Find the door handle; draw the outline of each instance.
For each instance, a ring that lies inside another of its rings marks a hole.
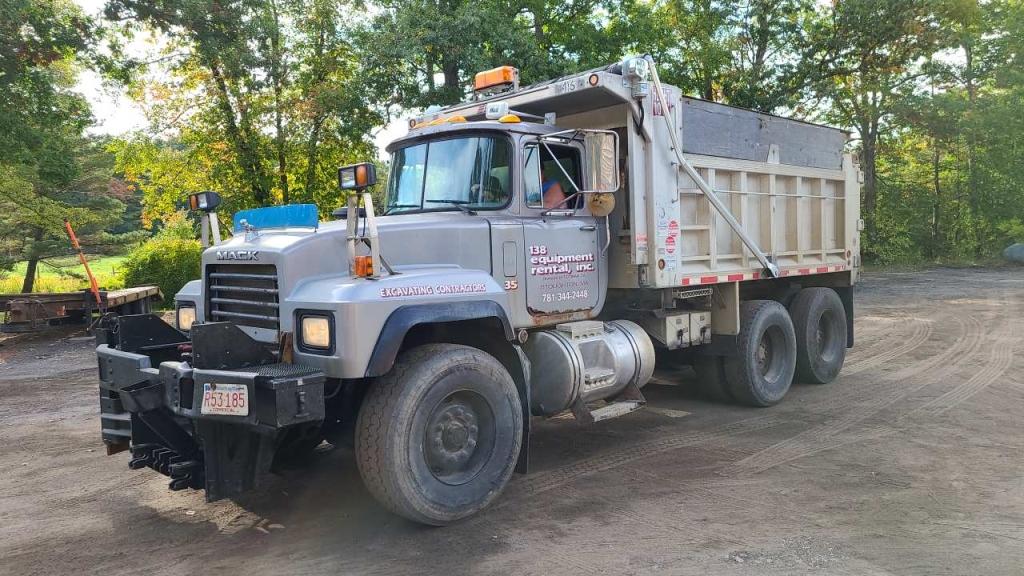
[[[584,231],[596,231],[597,228],[596,225],[583,225],[579,227],[579,230]]]

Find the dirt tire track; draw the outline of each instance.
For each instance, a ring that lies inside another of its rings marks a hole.
[[[848,349],[844,365],[844,371],[847,366],[854,365],[858,362],[870,358],[874,355],[891,349],[895,344],[905,341],[908,333],[916,327],[914,321],[906,313],[899,313],[887,326],[877,326],[866,332],[856,331],[856,344],[854,348]]]
[[[908,425],[908,421],[923,415],[930,420],[953,408],[983,390],[1006,372],[1012,364],[1015,354],[1015,344],[1012,339],[1016,331],[1015,315],[1006,315],[999,332],[1005,332],[994,337],[998,344],[991,349],[990,360],[983,369],[967,380],[940,396],[900,416],[893,425],[877,425],[865,430],[856,437],[833,443],[814,452],[837,448],[856,442],[878,438],[904,430]]]
[[[1016,318],[1012,315],[1008,315],[1004,324],[1004,330],[995,338],[996,342],[990,353],[991,358],[984,368],[964,383],[914,410],[911,414],[921,414],[933,418],[958,405],[983,390],[1009,369],[1014,359],[1016,344],[1013,340],[1016,329]]]
[[[722,470],[723,475],[730,476],[760,473],[780,465],[814,454],[861,440],[866,440],[892,433],[894,428],[888,425],[876,425],[854,435],[854,439],[846,438],[829,443],[830,439],[880,412],[896,402],[926,387],[939,382],[948,375],[951,367],[945,363],[954,358],[954,366],[964,364],[972,360],[985,344],[984,325],[976,317],[969,315],[956,320],[967,327],[953,345],[942,352],[885,377],[886,380],[901,380],[909,376],[925,374],[919,383],[913,386],[896,390],[887,396],[877,399],[831,422],[812,428],[740,461]],[[986,386],[1008,367],[1012,359],[1012,351],[1010,357],[998,362],[992,361],[974,378],[927,404],[908,413],[913,414],[942,398],[958,398],[964,393],[956,393],[964,389],[971,395]],[[1008,318],[1003,325],[1011,324]]]
[[[983,325],[976,319],[968,315],[966,318],[955,317],[961,328],[961,335],[953,345],[936,355],[910,366],[918,373],[931,371],[934,378],[924,378],[922,382],[912,387],[892,390],[888,394],[874,398],[843,414],[838,418],[811,428],[739,461],[720,471],[722,475],[729,476],[758,473],[817,451],[822,442],[871,417],[894,403],[931,384],[949,370],[943,363],[949,358],[960,358],[960,362],[964,362],[980,349],[983,341]]]
[[[735,422],[707,432],[688,432],[659,439],[644,444],[627,446],[578,461],[567,466],[530,476],[519,482],[513,482],[506,490],[503,501],[511,502],[519,498],[539,494],[561,486],[575,479],[599,472],[616,468],[637,460],[685,447],[708,444],[719,440],[776,426],[784,422],[778,418],[766,414],[766,416]]]
[[[793,420],[790,414],[768,414],[731,423],[708,432],[696,433],[689,432],[661,439],[635,447],[625,447],[609,453],[597,454],[561,468],[528,476],[524,481],[510,484],[501,500],[497,503],[497,507],[560,487],[576,479],[624,465],[648,457],[686,447],[699,445],[784,424]],[[932,323],[919,319],[907,318],[914,326],[911,336],[899,347],[887,349],[890,359],[911,351],[924,343],[932,331]],[[819,410],[836,406],[837,402],[854,400],[863,394],[862,390],[843,388],[836,390],[826,390],[827,394],[805,405],[804,409],[815,408]],[[841,375],[845,374],[845,367]]]
[[[888,347],[889,338],[879,346],[885,346],[884,350],[852,363],[844,367],[841,374],[848,376],[876,367],[911,352],[927,342],[933,330],[933,322],[909,317],[908,321],[915,325],[913,331],[909,337],[900,344],[894,347]]]

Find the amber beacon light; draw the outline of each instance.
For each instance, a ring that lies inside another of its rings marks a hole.
[[[474,91],[488,91],[510,87],[514,89],[518,87],[519,77],[519,72],[515,67],[509,66],[502,66],[496,68],[480,72],[475,75],[474,86]]]

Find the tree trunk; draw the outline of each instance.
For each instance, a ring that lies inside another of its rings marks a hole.
[[[236,121],[235,111],[231,103],[230,96],[226,81],[220,68],[215,61],[209,58],[204,58],[214,80],[217,96],[218,106],[224,121],[227,135],[234,149],[243,172],[257,204],[264,205],[269,202],[269,193],[256,152],[247,141],[242,129]]]
[[[928,252],[931,258],[936,257],[939,251],[940,219],[941,200],[940,163],[940,155],[937,141],[934,138],[932,143],[933,151],[933,175],[934,197],[932,211],[932,221],[931,240]]]
[[[42,228],[35,228],[33,232],[33,243],[29,251],[30,257],[27,263],[26,271],[21,291],[23,293],[30,293],[34,290],[34,285],[39,259],[39,255],[37,252],[37,244],[42,240],[44,232]]]
[[[310,132],[306,145],[306,154],[307,162],[306,171],[304,179],[304,190],[305,200],[309,202],[315,202],[316,176],[316,171],[318,163],[319,142],[319,138],[324,118],[322,115],[318,115]]]
[[[290,200],[287,170],[286,145],[287,140],[283,123],[283,106],[282,97],[284,86],[284,76],[282,58],[280,25],[276,2],[270,2],[274,28],[270,33],[271,51],[271,73],[273,85],[275,110],[275,144],[277,156],[279,186],[281,190],[283,203],[288,204]]]
[[[306,141],[306,169],[303,184],[304,201],[315,203],[316,178],[319,148],[319,139],[323,124],[326,120],[327,114],[318,101],[316,114]],[[315,52],[315,61],[316,71],[314,76],[315,80],[311,85],[313,89],[318,89],[326,81],[327,75],[326,66],[324,62],[326,41],[326,31],[322,26],[318,31]]]
[[[862,144],[861,159],[861,166],[864,176],[862,204],[863,210],[862,216],[869,231],[874,231],[874,217],[876,208],[877,198],[876,160],[877,152],[877,134],[871,129],[870,125],[861,125]]]
[[[442,70],[444,75],[444,98],[446,104],[452,104],[456,103],[461,99],[462,93],[459,76],[459,70],[457,62],[449,61],[444,61]]]
[[[979,188],[976,176],[975,155],[977,141],[973,125],[975,114],[977,91],[974,74],[974,54],[972,42],[963,42],[965,57],[964,76],[968,100],[967,146],[966,155],[969,204],[974,235],[976,255],[982,256],[982,249],[983,231],[981,226]]]
[[[538,46],[544,47],[545,45],[544,23],[542,19],[542,9],[539,9],[532,11],[533,21],[533,29],[535,41],[536,41]]]

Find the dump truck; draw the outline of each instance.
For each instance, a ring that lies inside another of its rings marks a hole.
[[[650,57],[630,57],[616,64],[529,86],[520,86],[516,68],[503,67],[477,74],[472,98],[458,105],[428,111],[410,121],[408,134],[391,143],[383,206],[374,206],[369,191],[377,182],[376,165],[365,163],[339,168],[340,211],[322,223],[314,205],[262,207],[234,214],[230,239],[215,241],[202,255],[202,276],[176,294],[176,325],[149,314],[112,318],[98,334],[102,435],[110,453],[130,449],[130,469],[150,468],[168,476],[172,490],[201,489],[209,500],[234,496],[258,486],[276,467],[310,454],[324,441],[350,443],[367,490],[388,510],[417,522],[440,526],[468,517],[492,503],[515,472],[528,473],[531,420],[570,414],[587,427],[644,408],[643,390],[658,363],[694,365],[701,388],[712,398],[761,408],[778,403],[794,381],[823,384],[836,380],[853,339],[853,290],[859,267],[859,167],[841,130],[688,97],[675,87],[662,84]],[[192,208],[210,212],[217,195],[198,194],[190,198]]]

